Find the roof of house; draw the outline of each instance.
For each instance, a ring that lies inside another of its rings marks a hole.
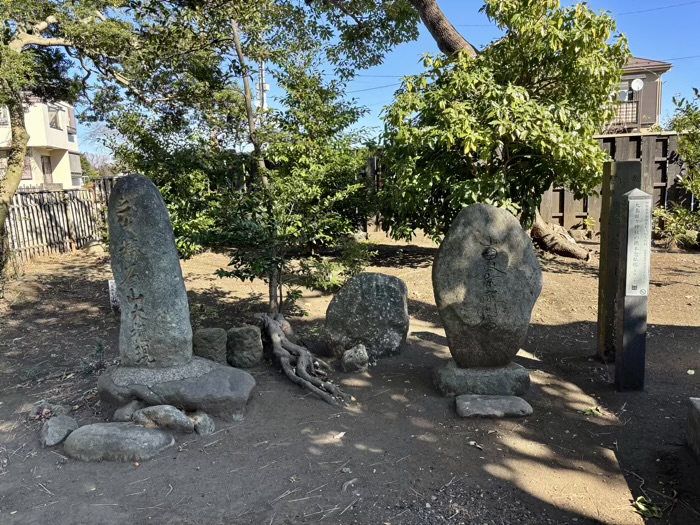
[[[631,57],[623,67],[623,71],[627,72],[641,70],[649,70],[661,72],[666,72],[672,68],[672,63],[637,57]]]

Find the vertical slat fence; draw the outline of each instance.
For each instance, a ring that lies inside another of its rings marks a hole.
[[[14,197],[8,218],[7,225],[10,247],[16,258],[25,262],[37,257],[70,252],[83,247],[92,242],[100,240],[106,223],[107,202],[118,177],[97,179],[89,188],[51,191],[28,189],[18,191]]]

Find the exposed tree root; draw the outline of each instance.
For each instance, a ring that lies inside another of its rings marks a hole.
[[[327,376],[326,372],[331,370],[331,366],[315,356],[306,348],[294,342],[296,340],[291,326],[281,314],[264,314],[256,316],[264,331],[271,346],[273,358],[278,361],[287,377],[295,384],[315,394],[326,402],[339,407],[346,402],[349,396],[337,386],[327,381]]]
[[[546,223],[537,210],[535,219],[530,232],[532,239],[545,251],[559,255],[587,261],[591,259],[591,254],[588,250],[577,244],[575,240],[571,237],[565,229],[558,225],[554,225]]]

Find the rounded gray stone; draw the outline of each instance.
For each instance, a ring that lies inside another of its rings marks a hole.
[[[190,433],[194,432],[194,424],[192,420],[182,412],[173,406],[169,405],[157,405],[144,408],[134,412],[132,419],[134,423],[145,426],[150,428],[157,427],[177,432]]]
[[[202,435],[208,435],[212,434],[215,430],[215,423],[213,419],[207,414],[203,412],[197,412],[189,416],[194,425],[194,430],[197,434]]]
[[[532,407],[524,399],[514,396],[467,395],[456,396],[456,409],[458,416],[466,418],[490,418],[521,417],[529,415],[533,413]]]
[[[146,403],[140,400],[133,400],[128,403],[114,412],[112,419],[119,422],[126,422],[131,421],[134,413],[139,410],[146,407]]]
[[[75,419],[65,415],[57,415],[44,422],[40,432],[40,442],[43,447],[48,447],[56,445],[60,443],[67,438],[70,433],[77,429],[79,425]]]
[[[192,334],[187,297],[170,218],[158,189],[148,178],[138,175],[131,175],[119,179],[110,195],[108,217],[111,261],[121,312],[119,347],[122,366],[156,367],[184,365],[192,358]]]
[[[263,359],[263,346],[260,327],[250,325],[246,325],[241,327],[235,327],[228,330],[226,348],[228,362],[231,366],[239,368],[248,368],[257,365]]]
[[[353,372],[366,370],[368,368],[369,358],[365,345],[359,344],[343,353],[341,360],[341,367],[346,372]]]
[[[459,368],[451,359],[447,366],[435,368],[433,372],[433,381],[436,388],[441,395],[448,396],[464,394],[496,395],[516,396],[524,394],[530,387],[530,379],[528,370],[518,364],[512,362],[502,367]]]
[[[484,204],[476,204],[463,209],[454,220],[440,247],[434,263],[432,276],[435,297],[451,354],[460,367],[489,367],[506,365],[516,355],[526,337],[534,305],[540,293],[542,285],[541,269],[530,239],[514,216],[505,210]]]
[[[193,332],[193,351],[194,355],[211,360],[218,363],[223,364],[227,364],[227,332],[222,328],[203,328]]]
[[[324,338],[329,349],[333,355],[340,356],[347,350],[359,344],[364,345],[371,360],[399,354],[405,345],[409,326],[409,319],[407,305],[407,288],[405,283],[397,277],[376,273],[363,273],[349,280],[332,299],[327,309],[324,330]]]
[[[196,357],[186,366],[170,367],[161,369],[126,367],[114,367],[109,369],[98,378],[97,388],[103,408],[107,414],[133,400],[141,400],[150,405],[172,405],[182,410],[189,411],[201,410],[217,417],[239,420],[243,417],[248,400],[255,385],[255,380],[251,375],[240,369],[220,365],[208,360]]]
[[[119,422],[115,423],[98,423],[81,427],[70,434],[65,442],[64,449],[66,454],[72,458],[84,461],[143,461],[153,457],[163,450],[173,445],[175,441],[171,435],[163,430],[147,428],[129,423]]]

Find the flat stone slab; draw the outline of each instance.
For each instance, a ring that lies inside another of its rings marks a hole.
[[[529,403],[518,397],[514,396],[484,395],[467,395],[456,396],[456,411],[459,416],[465,418],[491,418],[520,417],[532,414],[533,410]]]
[[[528,370],[521,366],[512,362],[502,367],[464,368],[458,368],[454,360],[450,360],[447,366],[435,368],[433,374],[433,382],[439,393],[444,396],[449,396],[465,394],[488,395],[518,396],[523,394],[529,389],[530,379]]]
[[[65,441],[64,450],[69,457],[84,461],[119,461],[126,462],[147,460],[174,444],[175,440],[170,434],[162,430],[147,428],[129,423],[100,423],[84,426],[72,432]]]
[[[689,398],[688,411],[688,433],[687,435],[689,447],[698,459],[700,459],[700,398]]]
[[[109,415],[115,409],[119,408],[136,399],[144,401],[147,405],[171,405],[181,410],[190,411],[200,410],[216,417],[238,420],[242,419],[250,395],[255,385],[255,379],[245,371],[227,366],[223,366],[208,360],[194,357],[189,364],[176,367],[166,367],[161,369],[130,367],[112,367],[99,377],[97,387],[103,406]]]

